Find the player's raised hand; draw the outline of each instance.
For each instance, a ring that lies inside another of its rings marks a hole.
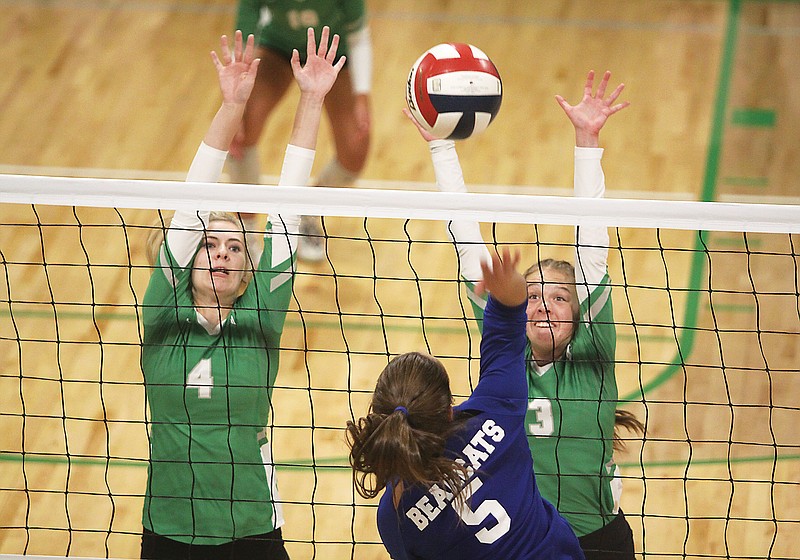
[[[220,39],[222,59],[215,51],[211,51],[211,56],[217,70],[220,88],[223,98],[223,103],[230,104],[246,104],[253,89],[260,59],[254,59],[254,36],[250,34],[244,46],[241,30],[235,32],[233,49],[231,49],[228,38],[225,34]]]
[[[611,76],[611,71],[606,71],[598,86],[596,94],[593,91],[595,71],[589,71],[585,84],[583,97],[577,105],[571,105],[560,95],[555,96],[557,101],[574,126],[576,131],[577,145],[588,144],[595,144],[601,130],[610,116],[625,108],[631,103],[627,102],[615,103],[625,87],[621,82],[608,97],[604,96]]]
[[[326,25],[322,30],[318,47],[316,43],[313,27],[308,29],[307,50],[307,56],[305,64],[301,65],[298,51],[294,48],[291,59],[291,64],[294,76],[302,93],[314,95],[323,98],[329,92],[346,60],[344,56],[334,63],[340,39],[338,34],[334,34],[329,43],[330,29]]]
[[[519,305],[527,300],[527,286],[524,277],[516,270],[520,260],[520,255],[518,251],[513,252],[507,248],[502,248],[502,254],[495,253],[491,254],[491,262],[481,262],[482,274],[482,280],[476,284],[475,291],[479,296],[487,291],[499,302],[509,307]]]

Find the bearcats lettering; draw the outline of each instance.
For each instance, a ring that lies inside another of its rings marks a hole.
[[[462,450],[463,455],[469,460],[469,466],[461,457],[455,461],[467,466],[468,476],[471,477],[475,471],[479,469],[495,450],[496,446],[489,441],[496,443],[501,442],[505,435],[504,429],[491,419],[487,419]],[[435,519],[447,505],[451,505],[454,497],[452,493],[435,484],[405,513],[421,532],[428,527],[429,523]],[[467,487],[474,491],[481,486],[479,481],[476,485],[471,484]]]

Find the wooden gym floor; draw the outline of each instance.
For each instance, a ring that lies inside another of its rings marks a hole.
[[[501,114],[484,135],[458,144],[466,180],[475,192],[570,195],[573,134],[553,95],[577,102],[587,70],[611,70],[632,106],[610,120],[601,137],[609,197],[796,203],[800,168],[800,2],[659,0],[422,1],[368,0],[375,54],[372,151],[359,188],[433,188],[427,149],[401,114],[406,73],[420,52],[442,41],[470,42],[487,51],[501,71],[505,90]],[[627,478],[622,504],[634,528],[637,551],[651,557],[793,558],[800,529],[798,406],[798,237],[712,233],[613,230],[610,260],[619,329],[619,393],[647,424],[647,436],[618,457]],[[0,554],[137,557],[147,453],[144,400],[138,361],[139,328],[134,307],[148,279],[142,243],[156,212],[6,205],[0,209],[0,250],[3,266],[0,324]],[[234,26],[234,0],[40,1],[4,0],[0,17],[5,80],[0,81],[0,173],[181,180],[219,102],[210,52]],[[475,336],[467,337],[454,284],[456,264],[440,223],[411,222],[408,235],[419,243],[409,259],[405,244],[376,241],[373,259],[360,219],[329,218],[329,263],[300,266],[275,399],[273,438],[287,520],[284,532],[293,558],[386,558],[375,531],[373,510],[354,498],[341,430],[346,419],[365,412],[368,393],[388,354],[423,348],[446,358],[456,388],[463,396],[475,367],[453,356],[476,355]],[[297,99],[292,92],[274,114],[260,149],[266,181],[277,175]],[[496,232],[501,242],[569,242],[570,228],[503,226]],[[403,224],[377,219],[366,228],[371,239],[406,239]],[[320,134],[317,167],[332,156],[326,124]],[[567,248],[543,247],[546,256],[570,257]],[[523,245],[526,260],[538,258],[535,246]]]

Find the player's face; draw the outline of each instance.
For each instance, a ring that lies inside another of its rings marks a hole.
[[[577,297],[574,286],[564,274],[552,269],[543,269],[541,277],[538,272],[526,278],[528,295],[527,314],[528,321],[526,331],[531,346],[534,359],[541,365],[557,360],[564,354],[574,334],[574,319],[578,306]]]
[[[223,305],[230,305],[238,296],[241,288],[246,262],[246,250],[243,234],[239,226],[226,221],[215,220],[210,222],[206,236],[203,243],[197,253],[193,264],[192,279],[193,289],[197,297],[204,300],[217,301]]]

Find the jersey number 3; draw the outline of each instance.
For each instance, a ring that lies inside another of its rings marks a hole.
[[[541,398],[536,398],[528,402],[528,410],[534,413],[535,421],[528,424],[528,430],[531,435],[543,437],[552,435],[554,432],[554,421],[553,417],[552,404],[549,399]]]
[[[200,360],[194,368],[188,374],[186,380],[186,388],[198,389],[198,398],[205,399],[210,399],[213,386],[213,377],[211,374],[211,359],[206,358]]]

